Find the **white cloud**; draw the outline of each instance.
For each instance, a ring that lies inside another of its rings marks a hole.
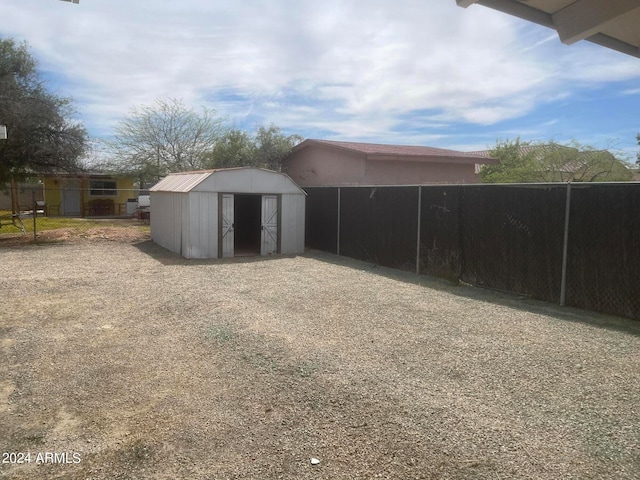
[[[418,112],[423,131],[413,130],[413,139],[444,139],[443,125],[458,122],[486,125],[526,115],[539,105],[572,95],[568,84],[585,86],[640,77],[640,62],[595,46],[565,46],[553,41],[549,30],[529,27],[507,15],[486,8],[460,9],[453,0],[425,2],[421,0],[373,1],[329,0],[322,3],[290,0],[228,2],[197,0],[138,2],[119,0],[86,0],[77,5],[53,0],[5,0],[0,28],[4,35],[28,40],[42,67],[62,78],[61,83],[77,101],[84,120],[97,135],[108,135],[114,123],[135,105],[152,103],[157,97],[177,97],[194,106],[207,104],[232,119],[271,122],[289,129],[329,131],[341,138],[402,138],[397,127]]]

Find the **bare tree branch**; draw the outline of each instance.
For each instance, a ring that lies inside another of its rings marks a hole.
[[[201,112],[197,112],[184,106],[181,100],[174,99],[159,99],[151,106],[144,105],[132,108],[128,116],[122,119],[116,127],[116,137],[108,145],[115,159],[111,162],[114,169],[123,173],[133,174],[147,180],[155,180],[172,172],[201,169],[205,167],[207,153],[212,150],[226,130],[222,119],[218,117],[214,110],[203,108]]]

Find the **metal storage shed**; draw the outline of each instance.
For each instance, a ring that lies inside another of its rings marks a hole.
[[[170,174],[150,189],[151,209],[151,237],[155,243],[186,258],[216,258],[249,255],[267,255],[275,253],[291,254],[304,253],[305,212],[305,192],[285,174],[260,168],[247,167],[177,173]]]

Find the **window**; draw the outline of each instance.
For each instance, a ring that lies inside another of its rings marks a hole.
[[[90,180],[90,195],[95,196],[117,196],[117,185],[116,181],[106,180]]]

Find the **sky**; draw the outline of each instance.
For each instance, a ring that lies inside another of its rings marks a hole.
[[[640,59],[583,41],[568,47],[560,42],[556,32],[481,6],[459,8],[454,0],[244,0],[240,2],[217,0],[80,0],[79,5],[57,0],[1,0],[0,37],[27,42],[50,91],[73,99],[79,117],[93,138],[112,138],[116,124],[136,106],[151,105],[158,99],[180,98],[190,109],[213,108],[228,124],[248,131],[270,123],[306,138],[429,146],[467,151],[489,149],[499,140],[577,142],[597,148],[607,148],[633,162],[639,149],[636,138],[640,130]]]

